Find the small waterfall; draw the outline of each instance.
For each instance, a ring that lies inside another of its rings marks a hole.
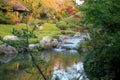
[[[79,52],[77,51],[77,47],[80,41],[84,39],[83,38],[82,36],[80,37],[71,37],[67,39],[65,39],[61,42],[59,43],[59,47],[58,48],[54,48],[53,50],[59,52],[64,52],[75,53]]]
[[[51,80],[89,80],[86,75],[84,71],[83,64],[84,63],[80,62],[78,63],[73,64],[75,65],[70,66],[65,69],[63,69],[59,68],[59,65],[55,66],[54,67],[53,75]],[[77,47],[80,41],[81,42],[83,40],[84,40],[85,35],[81,35],[80,37],[71,37],[67,39],[64,39],[61,43],[59,47],[54,49],[54,51],[60,52],[71,53],[79,53],[77,51]]]

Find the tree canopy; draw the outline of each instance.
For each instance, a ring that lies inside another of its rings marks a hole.
[[[16,19],[13,13],[11,13],[12,9],[12,6],[14,6],[7,1],[5,0],[0,0],[0,23],[13,23]]]
[[[117,80],[119,79],[120,69],[120,62],[119,64],[120,58],[120,51],[119,53],[120,45],[119,37],[120,35],[120,1],[118,0],[85,0],[85,3],[80,8],[82,11],[84,16],[83,21],[84,25],[86,25],[88,29],[89,34],[90,32],[91,38],[93,40],[89,41],[88,47],[89,45],[89,50],[88,54],[85,59],[84,64],[85,70],[87,74],[90,79],[91,80]]]

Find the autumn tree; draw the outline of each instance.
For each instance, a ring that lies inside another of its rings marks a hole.
[[[17,1],[21,3],[30,10],[30,17],[39,17],[41,5],[41,1],[39,0],[19,0]]]
[[[14,6],[5,0],[0,0],[0,23],[3,23],[1,24],[6,23],[8,23],[6,24],[11,23],[11,24],[15,23],[16,19],[14,14],[12,12],[12,6]]]

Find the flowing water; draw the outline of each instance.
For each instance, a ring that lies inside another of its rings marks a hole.
[[[85,74],[82,61],[82,57],[78,54],[78,52],[76,48],[79,42],[81,42],[83,40],[83,36],[79,37],[71,37],[67,39],[64,39],[58,48],[55,48],[51,50],[47,50],[42,52],[36,53],[34,53],[37,64],[41,67],[43,72],[48,79],[49,80],[88,80]],[[0,63],[0,76],[0,80],[43,80],[43,78],[39,76],[37,69],[32,65],[31,59],[29,59],[28,55],[23,55],[20,54],[16,56],[8,56],[0,57],[0,61],[3,63]],[[44,62],[45,60],[45,64]],[[14,58],[15,57],[17,58]]]
[[[69,66],[68,66],[65,68],[61,68],[61,66],[62,66],[60,62],[58,63],[54,67],[53,73],[52,80],[57,80],[55,79],[62,80],[88,80],[88,79],[85,74],[82,61],[81,60],[75,61],[75,59],[74,59],[70,62],[73,62],[73,64]],[[65,55],[66,53],[75,55],[79,56],[81,55],[78,55],[77,49],[76,49],[79,43],[83,41],[83,39],[84,35],[80,36],[82,37],[71,37],[68,39],[63,40],[63,41],[60,47],[52,50],[59,52],[64,52]],[[77,57],[73,56],[76,58],[80,58],[81,57]]]

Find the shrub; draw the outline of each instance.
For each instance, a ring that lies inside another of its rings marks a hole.
[[[47,18],[47,14],[45,12],[41,12],[40,15],[41,18]]]
[[[60,12],[56,12],[56,17],[57,21],[59,21],[63,19],[62,14]]]
[[[62,21],[61,21],[56,24],[58,28],[60,28],[62,30],[66,30],[67,28],[66,24],[67,26],[66,22]]]
[[[23,53],[26,49],[27,45],[25,41],[26,40],[18,40],[14,41],[12,40],[9,40],[5,41],[6,43],[14,47],[20,52],[22,51]],[[24,45],[24,46],[23,47],[23,45]]]
[[[77,26],[73,23],[68,23],[67,28],[75,28]]]
[[[61,33],[64,34],[69,34],[74,35],[76,33],[74,31],[70,30],[62,30]]]

